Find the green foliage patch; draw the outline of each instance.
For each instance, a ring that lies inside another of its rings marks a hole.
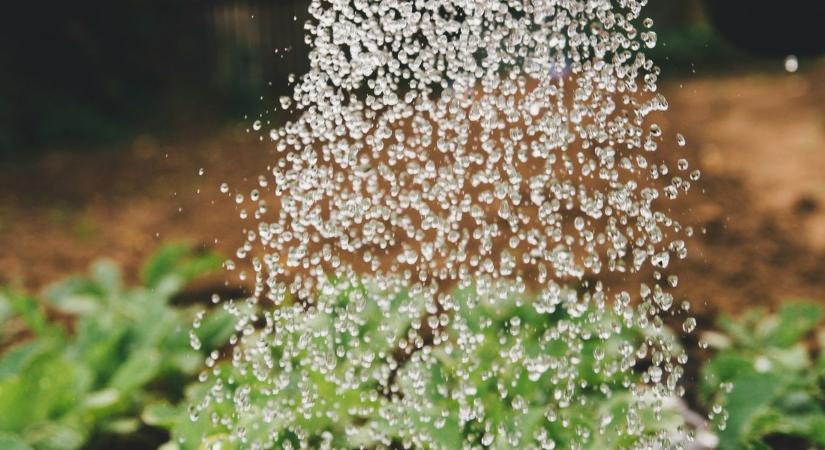
[[[425,301],[403,291],[387,303],[371,301],[372,285],[353,281],[339,281],[332,310],[286,327],[273,315],[261,314],[281,328],[278,339],[304,343],[302,352],[286,354],[274,346],[269,356],[275,363],[267,373],[241,370],[230,362],[235,352],[249,350],[239,343],[232,352],[225,345],[236,332],[235,318],[222,307],[203,315],[203,307],[176,305],[171,301],[192,279],[219,268],[221,259],[213,254],[197,254],[184,244],[163,247],[142,267],[140,287],[125,287],[119,269],[110,262],[96,262],[86,276],[70,278],[47,288],[40,299],[8,288],[0,292],[0,448],[14,450],[67,450],[90,448],[104,436],[135,436],[152,429],[170,433],[165,449],[195,450],[220,441],[222,448],[248,448],[237,432],[252,440],[269,439],[277,449],[309,441],[311,448],[383,448],[400,445],[412,448],[459,448],[464,441],[495,448],[528,448],[537,435],[561,448],[599,449],[632,447],[644,441],[650,443],[683,424],[681,413],[665,404],[659,415],[633,416],[634,391],[647,372],[615,370],[628,362],[626,350],[656,338],[623,324],[621,318],[597,305],[539,313],[528,301],[471,299],[463,290],[453,295],[462,306],[449,314],[431,315]],[[772,314],[756,308],[736,318],[720,317],[717,331],[703,333],[714,353],[704,364],[696,394],[716,422],[720,450],[787,448],[825,448],[825,310],[819,305],[793,300]],[[472,388],[489,430],[466,418],[468,406],[452,393]],[[422,346],[420,328],[441,329],[436,346]],[[364,363],[372,355],[395,355],[396,364],[389,368]],[[627,432],[629,419],[648,428],[652,434],[638,437]],[[475,336],[467,356],[455,350],[461,336]],[[574,329],[579,338],[564,345],[551,336]],[[345,331],[332,326],[334,319],[344,317],[351,321]],[[565,372],[575,372],[582,383],[566,386]],[[279,308],[306,308],[294,299]],[[305,360],[324,354],[325,364]],[[322,353],[332,341],[341,349]],[[566,394],[573,400],[561,409]]]
[[[204,444],[219,444],[221,448],[249,448],[253,442],[268,442],[276,448],[381,448],[458,449],[466,443],[495,449],[532,448],[537,440],[562,448],[592,449],[627,448],[660,442],[683,421],[675,409],[663,406],[658,416],[640,406],[630,390],[640,385],[641,373],[620,369],[633,366],[631,350],[647,337],[629,328],[614,333],[623,324],[616,315],[595,305],[588,308],[558,308],[556,312],[538,313],[530,301],[478,299],[467,289],[453,295],[461,309],[451,314],[425,314],[426,302],[403,291],[385,305],[370,300],[371,287],[353,282],[330,313],[307,314],[297,323],[276,321],[273,340],[304,344],[276,346],[258,365],[234,365],[227,358],[208,371],[210,382],[189,386],[184,403],[176,407],[166,402],[149,406],[143,416],[148,423],[169,428],[172,438],[165,448],[186,450],[204,448]],[[333,327],[334,317],[350,317],[353,325],[343,333]],[[239,345],[237,354],[244,354],[257,345],[254,337]],[[364,358],[379,358],[396,353],[387,364],[365,364]],[[476,342],[459,351],[457,340],[470,337]],[[298,354],[283,354],[285,348],[303,348]],[[564,292],[564,298],[575,299],[575,291]],[[422,345],[427,336],[440,342]],[[575,338],[559,339],[565,332]]]
[[[0,357],[0,448],[67,450],[81,448],[96,435],[134,433],[142,426],[137,417],[145,404],[158,398],[177,400],[183,387],[202,364],[205,353],[223,344],[232,332],[234,322],[228,314],[218,311],[209,314],[195,336],[202,342],[201,351],[192,350],[190,330],[198,308],[173,306],[169,301],[189,280],[220,267],[220,260],[213,254],[196,255],[185,245],[173,245],[164,248],[147,263],[143,272],[144,286],[130,288],[124,287],[118,267],[109,262],[99,262],[93,265],[88,276],[71,278],[47,288],[42,300],[10,290],[0,291],[0,318],[2,322],[23,321],[33,337],[13,346]],[[47,319],[47,309],[74,317],[73,330],[67,330]]]
[[[717,351],[704,367],[699,393],[707,405],[724,404],[724,411],[717,407],[716,422],[723,427],[719,432],[720,448],[725,450],[768,449],[770,441],[787,442],[791,439],[806,441],[810,448],[825,448],[825,355],[822,351],[825,341],[825,331],[822,327],[823,307],[813,304],[793,301],[784,305],[773,315],[759,309],[750,310],[737,319],[722,317],[719,321],[720,333],[710,333],[705,337]]]

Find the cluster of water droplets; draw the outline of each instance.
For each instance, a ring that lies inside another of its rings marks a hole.
[[[681,309],[670,292],[679,278],[661,274],[674,259],[686,257],[685,235],[692,233],[668,215],[670,204],[688,191],[700,175],[682,158],[671,168],[657,151],[668,136],[648,117],[669,107],[657,89],[658,68],[643,52],[657,43],[651,20],[640,17],[645,0],[312,0],[306,32],[311,70],[294,80],[293,94],[278,101],[297,118],[268,133],[275,151],[272,163],[251,192],[233,192],[226,183],[219,188],[241,205],[241,218],[249,223],[244,243],[224,266],[242,281],[255,282],[250,298],[223,302],[238,320],[230,348],[211,356],[202,377],[210,390],[192,409],[192,417],[226,430],[210,444],[252,448],[673,448],[681,445],[662,417],[669,400],[680,396],[685,352],[664,325],[664,317]],[[638,289],[612,287],[607,280],[639,278],[655,269],[653,278],[636,281]],[[687,320],[683,331],[692,332],[696,320]]]

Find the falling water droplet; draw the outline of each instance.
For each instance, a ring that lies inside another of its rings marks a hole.
[[[688,317],[683,323],[683,331],[686,333],[691,333],[695,328],[697,323],[695,318],[691,317]]]
[[[794,55],[788,55],[784,61],[784,67],[787,72],[792,73],[796,72],[798,70],[799,66],[798,58]]]

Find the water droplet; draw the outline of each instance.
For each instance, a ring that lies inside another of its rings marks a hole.
[[[784,61],[784,67],[787,72],[792,73],[796,72],[798,70],[799,66],[798,58],[794,55],[788,55]]]
[[[684,332],[687,333],[691,333],[695,328],[697,324],[696,319],[692,317],[688,317],[683,323],[682,327]]]
[[[292,102],[289,96],[281,96],[279,99],[280,105],[283,110],[288,110],[290,107]]]

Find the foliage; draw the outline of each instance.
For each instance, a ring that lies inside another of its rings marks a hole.
[[[820,329],[813,340],[811,335],[822,323],[824,311],[819,305],[796,302],[785,304],[776,314],[770,315],[759,309],[749,311],[737,320],[723,317],[719,322],[722,333],[709,333],[705,339],[719,350],[704,367],[700,394],[708,405],[724,404],[725,410],[715,407],[718,412],[717,423],[724,425],[719,434],[721,450],[758,449],[772,448],[766,441],[773,439],[801,439],[818,448],[825,447],[825,354],[821,351],[825,342],[825,330]]]
[[[143,272],[143,287],[125,288],[119,270],[111,262],[99,262],[93,265],[88,276],[69,279],[47,288],[42,301],[28,295],[8,290],[0,292],[0,327],[14,321],[23,321],[33,337],[15,344],[0,357],[0,448],[50,450],[67,450],[80,448],[95,436],[108,433],[129,434],[141,427],[138,415],[144,403],[157,398],[177,399],[184,384],[201,365],[206,352],[225,342],[232,330],[233,322],[227,313],[217,312],[210,314],[199,329],[197,337],[202,343],[201,352],[194,351],[190,345],[191,324],[197,313],[194,307],[183,308],[171,305],[170,300],[189,280],[219,266],[221,262],[213,254],[194,255],[186,245],[171,245],[158,252],[146,265]],[[73,331],[68,331],[47,318],[47,311],[74,316]]]
[[[666,406],[658,418],[643,409],[636,409],[629,388],[639,383],[639,375],[615,369],[628,360],[619,353],[623,344],[638,345],[644,336],[627,328],[607,339],[599,335],[621,323],[612,312],[593,307],[576,311],[561,308],[553,312],[539,314],[532,305],[512,298],[463,307],[454,315],[428,315],[437,321],[423,320],[425,304],[403,291],[383,309],[375,302],[367,301],[361,314],[351,306],[370,296],[370,287],[357,283],[341,295],[340,309],[289,325],[279,341],[304,341],[305,353],[283,356],[282,348],[272,348],[273,369],[260,373],[225,360],[209,371],[213,382],[189,386],[184,403],[176,407],[164,402],[149,406],[144,414],[144,421],[171,429],[172,439],[166,449],[199,449],[206,443],[220,444],[220,448],[246,448],[256,441],[270,442],[277,448],[298,448],[308,442],[311,448],[387,448],[400,443],[406,448],[460,448],[464,441],[495,448],[530,447],[538,435],[550,446],[587,449],[629,448],[642,442],[655,443],[661,430],[673,430],[682,418]],[[474,389],[473,398],[480,400],[493,433],[466,416],[467,406],[456,393]],[[340,341],[345,350],[330,354],[329,364],[310,364],[313,346],[325,347]],[[346,313],[357,325],[351,336],[337,336],[332,324],[333,317]],[[398,355],[387,366],[362,364],[367,354]],[[468,355],[456,350],[458,339],[480,336]],[[578,335],[571,340],[547,339],[547,334],[561,331]],[[640,422],[650,435],[634,435],[628,428]],[[416,339],[444,339],[434,347],[422,347]],[[466,306],[465,291],[454,296]],[[567,394],[573,401],[565,405]]]
[[[237,352],[216,352],[235,332],[235,321],[224,308],[201,317],[196,306],[173,305],[171,300],[190,280],[221,265],[215,254],[195,254],[185,245],[169,245],[154,255],[141,270],[141,287],[125,288],[118,269],[109,262],[94,263],[88,276],[69,279],[49,287],[40,299],[12,290],[0,290],[0,388],[0,449],[27,450],[73,449],[91,446],[102,436],[134,435],[153,427],[170,430],[166,449],[200,449],[204,443],[222,442],[224,448],[245,448],[234,438],[241,429],[249,439],[270,438],[276,446],[297,445],[304,437],[314,447],[379,448],[401,443],[417,448],[457,448],[462,441],[481,443],[488,431],[460,418],[466,409],[452,392],[473,388],[492,430],[506,430],[507,441],[493,439],[490,448],[528,447],[529,437],[544,436],[559,448],[625,448],[652,436],[632,436],[624,431],[634,403],[630,390],[645,372],[625,374],[607,369],[622,362],[622,352],[652,337],[624,326],[618,316],[594,303],[582,310],[562,305],[556,310],[540,313],[530,304],[510,298],[470,305],[465,290],[454,293],[460,308],[447,315],[427,313],[427,302],[405,291],[386,303],[369,301],[375,287],[366,282],[339,282],[333,309],[282,329],[279,339],[307,342],[303,353],[284,354],[276,347],[270,349],[275,371],[266,374],[241,370],[230,362]],[[755,308],[736,319],[720,317],[719,330],[702,336],[716,351],[704,367],[697,394],[717,421],[721,450],[780,448],[825,447],[825,311],[818,305],[791,301],[772,315]],[[651,431],[671,430],[683,421],[679,413],[665,406],[659,417],[644,413],[638,419]],[[553,411],[564,383],[557,375],[567,370],[576,371],[576,402]],[[330,353],[327,368],[303,361],[331,342],[341,343],[346,352]],[[363,364],[367,355],[395,355],[389,384],[383,367]],[[562,345],[541,338],[557,330],[577,330],[577,338]],[[454,349],[464,334],[479,338],[463,361]],[[420,336],[442,340],[430,350],[421,350]],[[246,352],[255,340],[254,327],[237,349]],[[340,317],[352,318],[346,333],[332,325]],[[306,308],[294,298],[282,310]],[[501,366],[494,380],[485,376],[489,367]],[[606,339],[595,338],[606,327],[616,331]],[[552,368],[531,372],[525,367],[541,367],[550,360]],[[561,368],[559,362],[575,360],[573,365]],[[419,436],[431,436],[431,442],[418,442]],[[299,425],[299,437],[287,423]],[[506,397],[501,395],[501,386],[508,386]]]

